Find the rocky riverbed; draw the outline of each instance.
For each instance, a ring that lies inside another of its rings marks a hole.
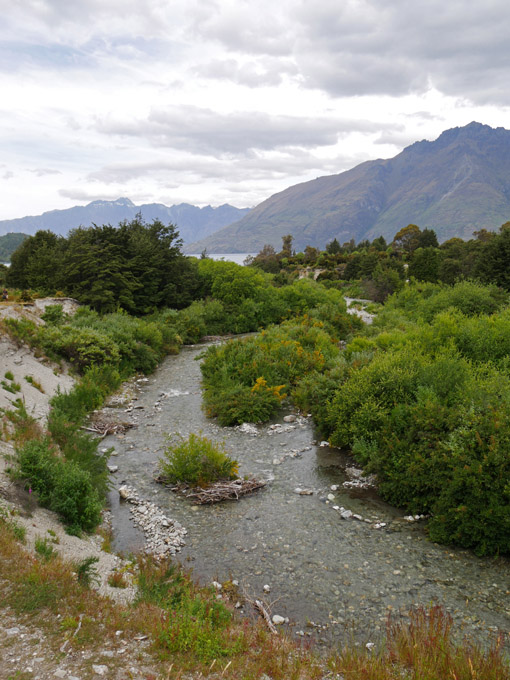
[[[398,612],[405,617],[412,605],[436,603],[443,605],[462,626],[462,630],[480,637],[508,627],[510,614],[509,561],[504,559],[481,559],[465,551],[434,545],[425,537],[426,517],[407,517],[378,498],[371,479],[365,479],[346,453],[333,449],[316,438],[310,417],[284,412],[277,421],[263,426],[248,424],[234,428],[223,428],[206,418],[201,409],[200,371],[197,360],[203,347],[185,348],[179,356],[169,357],[152,377],[136,382],[106,411],[111,419],[129,420],[136,428],[123,435],[108,437],[103,445],[115,447],[116,489],[110,496],[116,547],[124,551],[145,549],[145,536],[132,518],[128,505],[120,501],[117,488],[124,483],[135,488],[140,496],[189,532],[177,558],[192,567],[195,575],[206,582],[236,580],[251,600],[264,597],[274,613],[287,619],[295,635],[311,635],[324,643],[356,638],[365,643],[383,631],[388,612]],[[240,464],[240,473],[268,480],[267,488],[239,501],[210,506],[197,506],[155,483],[153,479],[169,435],[179,433],[185,436],[194,431],[223,442]],[[269,586],[270,594],[264,594],[264,586]]]

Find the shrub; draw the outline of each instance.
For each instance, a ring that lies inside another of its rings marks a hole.
[[[205,437],[191,433],[187,439],[180,437],[178,443],[170,445],[164,453],[164,457],[160,461],[160,466],[163,474],[169,481],[178,483],[182,482],[187,484],[204,486],[221,479],[234,479],[238,472],[238,463],[229,456],[223,445],[213,442]]]
[[[97,489],[93,486],[90,475],[87,471],[80,468],[77,463],[60,458],[48,437],[42,439],[28,441],[18,452],[18,475],[36,493],[41,504],[57,512],[65,523],[76,531],[82,530],[91,531],[100,522],[101,505]]]

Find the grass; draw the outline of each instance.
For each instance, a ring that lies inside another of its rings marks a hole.
[[[217,600],[217,594],[209,588],[201,588],[178,565],[168,562],[156,564],[147,558],[139,559],[135,569],[138,585],[138,597],[132,605],[120,605],[100,595],[77,579],[72,566],[56,556],[49,563],[43,557],[28,558],[23,546],[14,538],[6,516],[0,519],[0,608],[10,606],[16,613],[46,632],[51,650],[58,656],[63,636],[68,642],[66,653],[81,650],[97,655],[109,645],[115,645],[118,629],[133,647],[139,634],[147,635],[151,641],[153,680],[179,680],[192,673],[196,677],[225,678],[229,680],[258,680],[265,675],[275,680],[317,680],[327,677],[351,680],[510,680],[510,670],[503,654],[501,639],[495,639],[491,648],[483,649],[470,641],[455,643],[452,618],[439,607],[411,611],[410,620],[388,619],[386,637],[371,651],[352,645],[326,658],[317,657],[310,648],[301,647],[283,635],[272,636],[259,621],[238,620],[228,599]]]
[[[26,382],[30,384],[35,388],[39,390],[42,393],[44,393],[44,390],[40,382],[32,376],[28,375],[25,378]]]
[[[34,547],[36,552],[43,560],[48,561],[56,557],[57,553],[47,537],[36,537]]]

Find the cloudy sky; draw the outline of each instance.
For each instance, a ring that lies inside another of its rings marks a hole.
[[[0,0],[0,177],[1,187],[0,220],[126,195],[138,204],[149,202],[252,206],[292,184],[345,170],[367,159],[391,157],[415,140],[436,138],[442,130],[474,121],[510,128],[510,42],[508,38],[510,6],[506,0],[311,0]]]

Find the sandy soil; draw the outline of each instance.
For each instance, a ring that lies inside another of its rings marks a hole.
[[[45,633],[25,620],[17,618],[11,610],[0,607],[0,680],[15,678],[32,678],[39,680],[66,678],[73,680],[88,678],[138,678],[157,677],[151,673],[151,658],[144,652],[149,641],[138,641],[133,648],[124,641],[120,632],[117,644],[91,656],[84,653],[64,652],[56,659],[45,642]],[[92,584],[95,589],[118,602],[127,603],[134,597],[135,589],[132,584],[126,588],[113,588],[107,583],[109,575],[127,565],[121,558],[102,549],[103,540],[99,535],[80,538],[67,535],[54,513],[38,507],[32,496],[19,485],[13,482],[6,472],[14,453],[12,444],[0,440],[0,512],[14,516],[16,522],[26,529],[26,552],[33,553],[36,538],[47,539],[63,559],[75,563],[89,557],[97,557],[98,582]],[[0,379],[8,385],[18,383],[21,389],[13,393],[0,386],[0,408],[11,409],[13,399],[22,398],[29,413],[43,424],[49,411],[49,399],[58,390],[67,391],[72,387],[74,380],[64,369],[53,364],[42,357],[36,357],[27,346],[18,346],[0,330]],[[60,299],[45,299],[30,307],[3,304],[0,308],[0,317],[29,318],[41,324],[40,314],[48,304],[61,303]],[[28,375],[40,384],[40,389],[25,380]],[[72,300],[66,306],[68,311],[72,311],[76,303]],[[14,379],[4,377],[11,372]],[[126,573],[125,577],[129,582],[130,574]],[[56,617],[55,628],[60,625]]]
[[[59,387],[61,391],[69,391],[75,382],[64,366],[60,366],[40,357],[36,357],[28,347],[18,345],[0,331],[0,384],[0,405],[0,409],[11,409],[13,401],[20,398],[24,401],[28,413],[43,423],[49,411],[49,400],[56,392]],[[39,324],[43,323],[40,316],[46,306],[60,301],[54,298],[47,298],[42,300],[38,300],[32,306],[10,305],[1,304],[0,309],[0,319],[4,318],[27,319]],[[11,387],[18,384],[21,389],[14,392],[7,390],[5,386]],[[66,298],[66,304],[65,309],[72,310],[73,304]],[[12,374],[13,379],[5,378],[6,374]],[[33,383],[27,381],[26,377],[33,378]]]

